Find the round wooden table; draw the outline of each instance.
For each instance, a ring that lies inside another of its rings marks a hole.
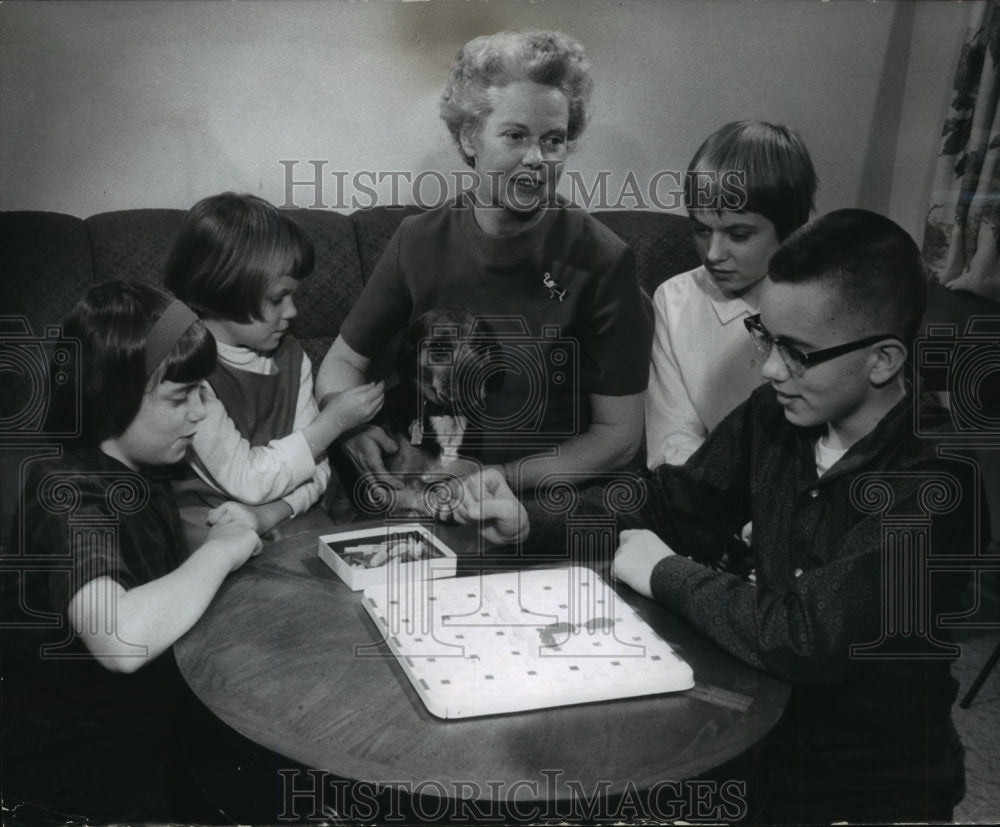
[[[325,515],[315,510],[292,522],[282,538],[265,546],[264,552],[228,578],[200,622],[174,647],[180,670],[199,699],[221,720],[257,744],[308,767],[345,779],[402,789],[444,807],[447,802],[501,802],[519,817],[545,817],[547,808],[605,800],[627,800],[632,793],[653,789],[659,805],[652,817],[693,818],[691,800],[739,803],[740,791],[717,780],[692,790],[684,783],[709,774],[756,745],[779,719],[788,697],[788,686],[739,662],[697,634],[672,613],[621,586],[620,593],[693,669],[696,687],[685,692],[459,720],[438,720],[428,712],[386,646],[378,647],[385,657],[371,657],[371,645],[382,640],[361,604],[361,592],[353,592],[318,558],[316,536],[346,528],[333,526]],[[459,573],[482,570],[487,564],[469,534],[439,526],[439,534],[460,555]],[[289,790],[300,792],[316,780],[289,777]],[[722,821],[735,817],[733,809],[713,813]],[[687,810],[677,810],[677,796],[687,800]],[[357,656],[359,646],[370,656]]]

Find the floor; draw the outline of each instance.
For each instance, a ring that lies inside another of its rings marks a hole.
[[[985,823],[992,824],[1000,823],[1000,663],[988,675],[968,710],[962,709],[957,703],[953,709],[953,718],[966,750],[967,794],[955,811],[954,821],[961,824]],[[998,624],[998,628],[962,631],[957,637],[962,646],[962,655],[953,667],[953,674],[960,680],[959,701],[963,698],[991,654],[1000,642],[1000,603],[991,588],[983,616],[986,621]]]

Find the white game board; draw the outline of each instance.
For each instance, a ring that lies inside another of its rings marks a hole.
[[[583,566],[480,575],[444,580],[400,580],[366,590],[363,603],[428,710],[439,718],[460,718],[677,691],[694,686],[691,668],[592,570]]]

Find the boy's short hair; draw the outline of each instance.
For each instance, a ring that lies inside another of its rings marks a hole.
[[[842,209],[823,215],[795,232],[778,248],[768,263],[770,281],[794,283],[821,282],[833,288],[847,307],[873,334],[885,331],[895,333],[909,350],[919,328],[927,299],[927,277],[919,249],[909,234],[893,221],[877,213],[860,209]]]
[[[56,432],[67,432],[66,422],[75,415],[77,399],[80,404],[80,429],[77,435],[82,443],[93,445],[122,434],[137,416],[145,392],[163,381],[182,383],[199,381],[208,377],[216,365],[215,339],[200,321],[189,326],[152,375],[146,376],[146,338],[157,320],[174,299],[168,292],[148,281],[105,281],[88,289],[64,322],[64,336],[79,340],[81,353],[80,388],[52,381],[49,410],[49,427]]]
[[[267,201],[252,195],[227,192],[203,199],[194,205],[187,214],[168,258],[164,280],[167,287],[201,316],[245,323],[262,318],[262,307],[269,283],[274,277],[286,275],[299,280],[309,275],[314,267],[314,249],[311,240],[301,228]]]
[[[593,86],[589,63],[579,42],[567,35],[557,31],[503,31],[475,38],[464,45],[452,62],[448,80],[440,102],[440,112],[465,162],[474,167],[474,160],[463,151],[461,137],[477,134],[494,106],[489,90],[516,82],[528,81],[559,89],[565,94],[569,105],[567,148],[571,149],[584,130],[588,119],[587,110]]]
[[[741,211],[761,214],[775,225],[779,241],[807,222],[814,205],[817,177],[805,144],[795,130],[761,121],[745,120],[724,125],[705,140],[692,158],[685,177],[685,203],[688,210]]]

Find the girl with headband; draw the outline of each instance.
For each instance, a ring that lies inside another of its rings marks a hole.
[[[331,476],[325,449],[343,432],[369,420],[383,405],[383,383],[369,382],[338,395],[320,414],[313,397],[312,366],[298,341],[287,330],[297,312],[293,298],[299,284],[313,270],[314,252],[311,241],[295,223],[267,202],[254,196],[225,193],[200,200],[187,214],[167,262],[165,285],[197,311],[218,344],[219,360],[204,389],[206,418],[194,439],[191,461],[197,477],[179,486],[182,507],[209,505],[208,523],[238,521],[263,534],[285,518],[302,513],[319,500]]]
[[[150,283],[112,281],[90,288],[63,326],[66,339],[80,342],[80,384],[53,382],[49,421],[63,434],[72,418],[78,435],[47,458],[31,462],[10,546],[26,563],[2,579],[3,616],[10,625],[3,632],[3,714],[4,797],[95,821],[202,820],[205,816],[179,753],[177,706],[186,695],[170,647],[198,620],[226,576],[262,548],[257,534],[240,525],[214,526],[201,546],[188,553],[170,481],[162,469],[182,459],[206,413],[198,388],[216,364],[214,339],[190,309]]]

